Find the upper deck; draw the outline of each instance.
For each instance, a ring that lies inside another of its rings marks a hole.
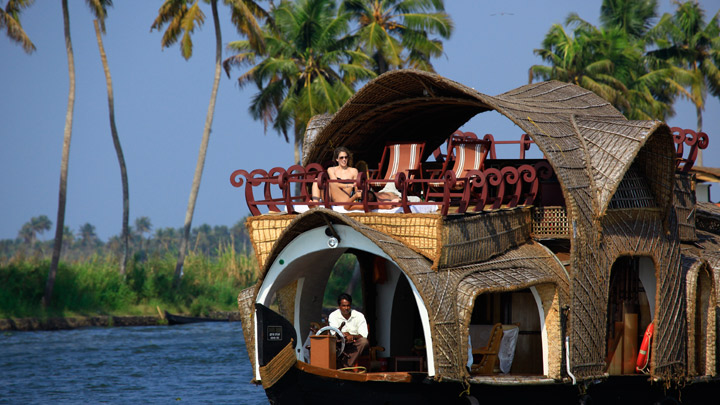
[[[559,180],[547,159],[527,158],[527,151],[535,146],[526,133],[517,140],[498,141],[488,133],[480,140],[474,133],[455,131],[442,146],[437,148],[425,158],[422,154],[422,143],[387,143],[381,160],[371,166],[364,162],[357,164],[360,170],[357,180],[330,180],[326,171],[328,164],[311,163],[306,166],[295,165],[288,168],[258,169],[252,171],[236,170],[230,180],[234,187],[244,187],[246,202],[254,217],[271,216],[275,224],[281,214],[287,224],[297,214],[316,208],[325,208],[354,217],[365,223],[384,223],[391,234],[402,224],[404,230],[411,229],[417,222],[392,219],[394,215],[423,214],[432,220],[432,226],[462,222],[462,217],[496,212],[495,216],[512,217],[526,225],[523,235],[540,239],[567,239],[570,233],[565,200]],[[642,173],[631,168],[626,174],[609,206],[614,209],[655,207],[656,203]],[[397,196],[391,201],[378,201],[367,197],[356,203],[324,201],[314,201],[311,197],[311,186],[317,183],[324,197],[333,183],[350,183],[367,196],[373,191],[390,190]],[[688,173],[692,167],[698,150],[707,147],[707,135],[672,127],[676,149],[676,171]],[[394,235],[420,251],[436,252],[443,241],[440,236],[431,242],[418,242],[406,236],[412,232],[403,231]],[[399,167],[397,162],[411,162],[413,157],[401,156],[414,150],[407,145],[418,145],[418,163],[413,167]],[[496,145],[513,148],[515,156],[498,158]],[[498,234],[517,231],[501,227],[494,229]],[[394,149],[401,151],[391,157],[398,161],[392,163],[389,151]],[[465,222],[480,223],[479,217]],[[370,213],[383,215],[357,215]],[[477,160],[470,155],[477,153]],[[425,256],[437,257],[435,253]],[[394,167],[395,173],[388,174]]]

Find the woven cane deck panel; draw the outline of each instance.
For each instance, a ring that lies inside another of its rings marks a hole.
[[[516,209],[494,211],[477,215],[466,215],[443,220],[442,216],[435,214],[396,214],[366,213],[346,214],[349,218],[390,236],[432,261],[434,269],[453,267],[474,263],[490,258],[524,242],[530,237],[532,224],[530,207]],[[264,267],[274,245],[277,240],[296,215],[269,215],[249,218],[247,224],[260,269]]]
[[[439,269],[460,266],[476,263],[502,253],[528,240],[530,236],[531,224],[531,211],[528,207],[519,209],[494,211],[478,215],[464,216],[457,218],[448,217],[442,224],[442,243],[440,249],[440,255],[432,266]]]
[[[371,213],[352,213],[347,216],[367,226],[389,235],[431,260],[435,260],[439,253],[440,245],[440,235],[439,230],[442,223],[442,217],[437,214],[393,214]],[[250,238],[253,244],[260,269],[264,268],[267,259],[275,243],[288,225],[295,219],[298,215],[265,215],[249,218],[247,223]]]
[[[391,236],[429,259],[434,261],[438,256],[440,248],[440,231],[442,224],[442,217],[438,214],[391,214],[369,213],[359,213],[355,214],[348,214],[349,217],[359,222],[376,230]]]
[[[532,233],[534,238],[538,239],[555,238],[559,238],[566,239],[570,237],[570,229],[566,207],[555,207],[547,206],[545,207],[534,207],[532,212],[533,220]]]

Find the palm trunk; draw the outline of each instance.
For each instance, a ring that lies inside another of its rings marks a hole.
[[[303,145],[304,138],[305,128],[301,129],[297,122],[295,122],[294,133],[295,133],[294,144],[294,160],[295,164],[301,164],[301,157]],[[294,191],[296,195],[300,195],[301,189],[301,184],[296,182]]]
[[[115,122],[114,99],[112,81],[110,72],[99,26],[98,21],[94,19],[94,25],[97,41],[106,81],[108,100],[109,115],[111,134],[120,167],[123,198],[123,208],[121,241],[123,246],[119,272],[124,276],[126,272],[126,267],[129,250],[129,192],[127,172],[124,157]]]
[[[183,274],[183,266],[187,248],[195,205],[202,175],[213,118],[221,73],[221,59],[222,53],[221,42],[221,35],[217,7],[217,0],[212,0],[211,3],[216,39],[216,57],[214,81],[204,129],[197,163],[186,213],[185,222],[179,252],[178,260],[176,265],[173,284],[176,289],[179,285]]]
[[[68,61],[69,79],[69,91],[66,116],[61,164],[61,169],[59,189],[58,209],[54,244],[52,257],[44,294],[42,302],[44,307],[48,307],[50,305],[62,247],[66,201],[67,179],[70,145],[72,133],[72,128],[75,94],[75,78],[74,57],[71,43],[69,13],[67,0],[62,0],[62,5],[64,29],[64,34]]]

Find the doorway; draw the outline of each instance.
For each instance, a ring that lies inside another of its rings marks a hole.
[[[472,336],[474,329],[481,329],[499,323],[506,329],[517,327],[517,338],[515,344],[514,354],[509,370],[509,374],[518,375],[543,375],[544,370],[543,349],[543,325],[539,313],[536,296],[531,289],[527,288],[518,291],[480,294],[475,300],[470,322],[470,330],[473,349],[478,344]],[[496,367],[496,372],[503,371]]]
[[[656,286],[654,264],[650,258],[625,256],[617,259],[611,270],[608,297],[607,324],[607,351],[606,356],[607,372],[612,375],[637,374],[636,367],[639,352],[645,332],[654,319],[655,297]]]

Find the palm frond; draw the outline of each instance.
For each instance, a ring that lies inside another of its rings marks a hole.
[[[180,26],[183,32],[183,35],[181,43],[181,54],[187,61],[192,55],[192,42],[191,35],[194,31],[196,26],[201,26],[204,22],[205,17],[197,2],[195,2],[187,11],[182,18]]]
[[[0,8],[0,29],[5,28],[8,38],[22,46],[24,51],[29,54],[36,50],[36,48],[23,28],[20,22],[20,15],[22,10],[30,6],[35,0],[10,0],[6,5],[5,9]]]

